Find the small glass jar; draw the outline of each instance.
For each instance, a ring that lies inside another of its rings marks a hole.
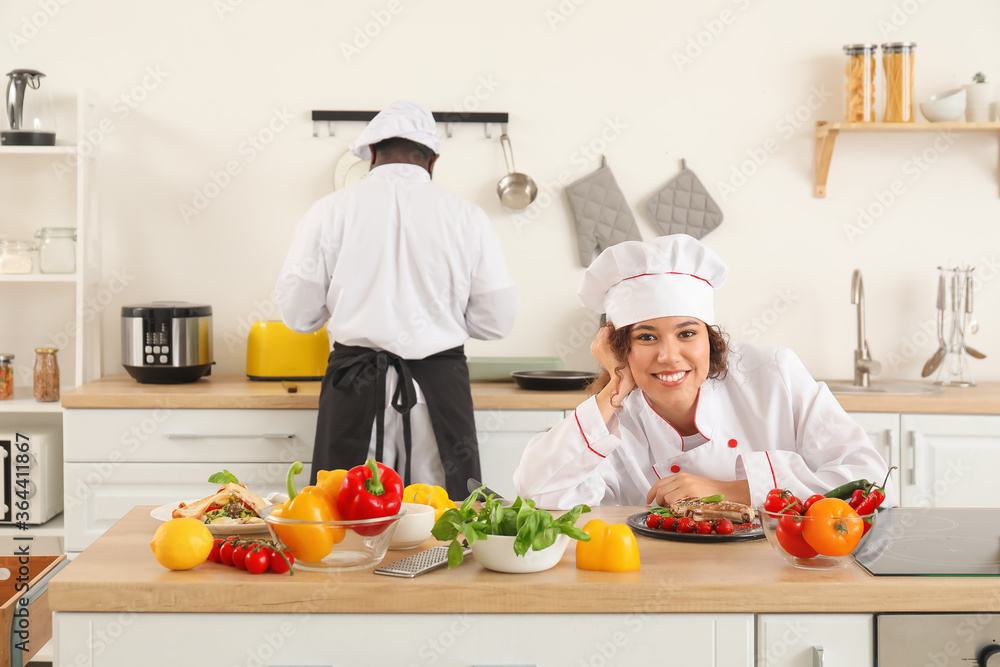
[[[43,227],[35,233],[39,247],[39,269],[41,273],[54,274],[74,273],[76,269],[76,229],[67,227]]]
[[[896,42],[882,44],[883,58],[883,69],[885,77],[885,96],[886,104],[882,122],[914,122],[913,105],[913,74],[915,42]]]
[[[36,355],[34,369],[34,386],[33,391],[35,400],[41,402],[52,402],[60,400],[60,380],[58,363],[56,358],[57,348],[35,348]]]
[[[845,91],[846,95],[845,120],[849,122],[873,122],[875,118],[875,80],[876,62],[875,53],[877,45],[869,43],[845,45],[843,49],[847,57],[845,72]]]
[[[12,362],[14,358],[14,354],[0,354],[0,400],[9,400],[14,398],[13,369]]]
[[[8,240],[0,240],[0,274],[30,274],[33,269],[33,261],[32,254],[35,248],[34,244],[30,241]]]

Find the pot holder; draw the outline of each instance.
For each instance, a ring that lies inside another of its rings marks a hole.
[[[602,166],[592,173],[566,186],[565,190],[575,218],[580,261],[583,267],[588,267],[598,254],[606,248],[624,241],[642,241],[633,215],[611,171],[602,158]]]
[[[699,240],[722,223],[723,215],[720,209],[696,175],[686,167],[686,162],[682,160],[680,173],[672,179],[653,196],[647,204],[647,209],[654,223],[663,235],[685,233]]]

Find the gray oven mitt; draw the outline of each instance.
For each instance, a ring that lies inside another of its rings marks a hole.
[[[570,184],[565,188],[576,222],[579,257],[583,267],[588,267],[598,254],[606,248],[626,240],[638,241],[642,240],[634,218],[610,169],[603,161],[601,167],[592,173]]]
[[[647,209],[654,223],[663,235],[685,233],[699,240],[722,223],[723,215],[720,209],[696,175],[686,167],[686,162],[681,160],[682,170],[653,196],[647,204]]]

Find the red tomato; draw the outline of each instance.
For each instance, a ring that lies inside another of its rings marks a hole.
[[[828,556],[841,556],[851,553],[860,541],[864,531],[864,521],[847,502],[836,498],[825,498],[811,506],[807,514],[810,518],[803,529],[802,535],[806,542],[819,553]]]
[[[235,548],[233,542],[227,540],[221,545],[219,555],[220,553],[220,562],[227,565],[233,565],[233,556]]]
[[[802,520],[801,515],[786,514],[781,516],[778,523],[779,527],[787,533],[789,534],[798,535],[802,533],[804,521]]]
[[[807,511],[814,503],[820,500],[823,500],[825,496],[819,494],[815,494],[810,496],[802,503],[803,509],[803,513]]]
[[[717,534],[726,535],[732,534],[734,530],[734,525],[731,520],[724,518],[716,521],[715,526],[715,530]]]
[[[222,538],[214,538],[213,546],[209,554],[208,559],[212,562],[219,563],[223,562],[221,560],[220,549],[225,540]]]
[[[676,527],[677,532],[682,533],[689,533],[694,532],[695,528],[695,524],[694,520],[688,517],[682,517],[677,520]]]
[[[265,553],[265,549],[251,550],[246,554],[244,562],[246,570],[253,574],[259,574],[264,572],[268,569],[270,561],[270,555]]]
[[[664,517],[652,513],[647,516],[646,522],[646,527],[653,529],[658,529],[662,522]]]
[[[662,522],[660,526],[661,530],[668,531],[676,531],[678,519],[674,517],[664,517]]]
[[[792,502],[796,500],[794,496],[790,491],[783,489],[772,489],[767,495],[763,506],[766,512],[780,512]]]
[[[270,550],[271,552],[269,555],[270,561],[269,566],[272,571],[278,573],[284,573],[289,571],[289,565],[294,563],[294,558],[291,553],[286,550],[282,552],[288,560],[287,562],[283,559],[281,554],[276,551]]]
[[[696,530],[698,534],[708,534],[712,533],[713,527],[712,522],[708,521],[700,521],[696,523]]]
[[[805,541],[800,533],[790,533],[782,529],[780,522],[776,534],[779,543],[786,552],[793,556],[801,558],[811,558],[817,555],[817,551],[814,549]]]
[[[232,558],[232,564],[238,569],[245,570],[246,566],[245,560],[248,554],[255,544],[248,544],[246,545],[241,545],[234,550]]]

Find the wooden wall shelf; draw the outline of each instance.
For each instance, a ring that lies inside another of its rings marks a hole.
[[[938,132],[943,131],[966,132],[991,132],[1000,133],[1000,122],[976,123],[957,122],[941,123],[886,123],[880,122],[864,123],[854,122],[832,123],[825,121],[818,121],[816,127],[814,196],[820,198],[826,197],[826,186],[835,140],[840,132]]]

